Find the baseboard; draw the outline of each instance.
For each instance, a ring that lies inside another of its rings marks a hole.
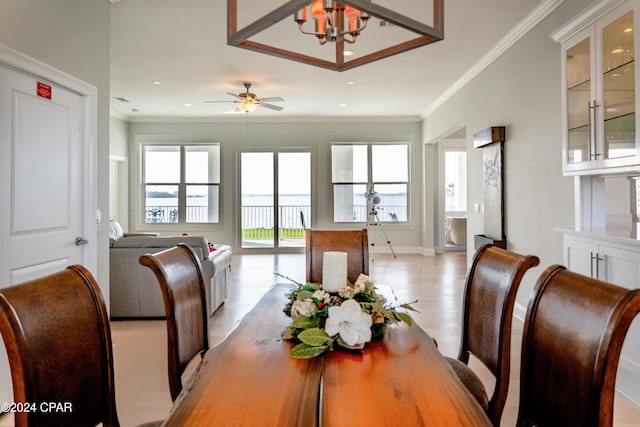
[[[417,254],[427,256],[435,256],[435,248],[412,247],[396,246],[392,246],[393,252],[389,245],[383,245],[377,244],[374,246],[370,244],[369,253],[374,255],[377,254],[390,254],[395,253],[396,255],[401,254]]]

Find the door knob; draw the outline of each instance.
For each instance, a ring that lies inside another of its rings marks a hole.
[[[88,243],[88,240],[87,240],[80,236],[77,236],[75,240],[75,244],[76,246],[80,246]]]

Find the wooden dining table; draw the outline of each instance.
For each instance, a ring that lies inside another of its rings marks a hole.
[[[291,321],[282,311],[292,285],[278,283],[270,289],[227,337],[205,354],[203,364],[177,399],[163,426],[201,426],[346,427],[397,426],[491,426],[490,422],[480,406],[458,379],[436,347],[431,337],[415,323],[411,326],[404,324],[389,326],[383,337],[369,342],[362,351],[334,350],[312,359],[294,359],[288,354],[295,343],[284,340],[281,335]]]

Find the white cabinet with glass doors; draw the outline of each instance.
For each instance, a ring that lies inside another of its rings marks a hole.
[[[635,48],[638,44],[637,25],[640,9],[638,0],[624,2],[608,0],[592,4],[585,12],[551,35],[555,40],[562,43],[563,133],[563,172],[567,175],[613,172],[622,173],[640,170],[640,144],[637,131],[638,127],[637,109],[640,101],[637,85],[640,80],[635,61]]]

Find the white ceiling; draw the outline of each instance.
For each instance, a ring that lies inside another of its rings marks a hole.
[[[285,108],[279,112],[262,108],[250,113],[252,120],[304,120],[376,118],[418,119],[468,78],[488,59],[506,45],[534,14],[530,13],[555,0],[445,0],[444,40],[346,71],[338,72],[227,45],[226,0],[109,0],[111,4],[111,111],[114,116],[132,121],[147,120],[233,120],[244,118],[246,113],[229,114],[237,105],[232,103],[204,104],[208,100],[234,100],[226,92],[243,93],[243,82],[253,82],[252,91],[259,97],[281,96],[285,101],[277,104]],[[334,49],[331,44],[320,47],[314,37],[300,34],[292,18],[283,20],[267,37],[284,44],[292,39],[309,44],[309,49]],[[394,28],[380,29],[377,20],[372,19],[355,44],[347,47],[358,53],[358,42],[363,47],[369,30],[369,40],[381,38]],[[286,0],[238,0],[240,25],[243,11],[251,11],[251,2],[272,8],[282,4]],[[415,1],[430,13],[431,0],[388,0],[388,7],[410,7]],[[120,102],[117,97],[126,98],[129,102]]]

